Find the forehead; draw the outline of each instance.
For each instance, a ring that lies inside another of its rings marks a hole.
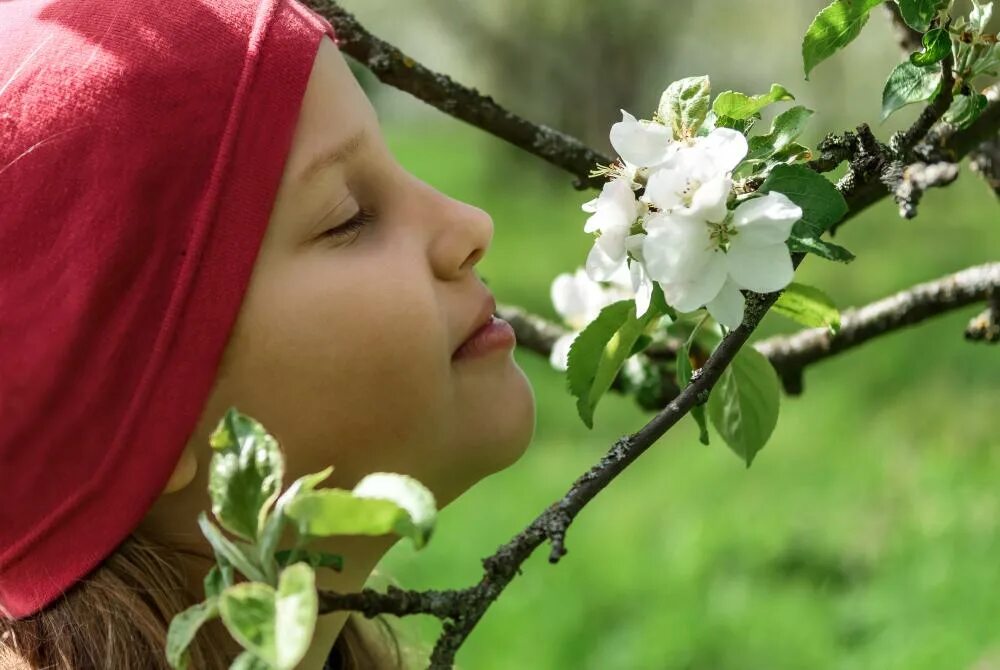
[[[374,131],[376,124],[375,111],[347,64],[344,57],[329,38],[324,35],[321,41],[313,68],[304,96],[286,167],[286,175],[300,175],[319,154],[346,141],[363,129],[368,128]]]

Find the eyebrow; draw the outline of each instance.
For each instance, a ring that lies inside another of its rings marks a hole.
[[[300,184],[306,185],[320,173],[339,163],[346,161],[358,152],[366,143],[368,136],[368,128],[363,128],[338,146],[317,155],[300,174],[298,180]]]

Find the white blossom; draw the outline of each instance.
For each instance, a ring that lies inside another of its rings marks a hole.
[[[624,178],[615,178],[605,184],[599,197],[584,204],[581,209],[592,213],[584,225],[584,231],[588,233],[600,232],[585,262],[585,269],[590,278],[597,281],[607,281],[625,264],[626,254],[625,241],[633,224],[640,215],[644,207],[636,198],[631,186],[631,181]]]
[[[610,142],[615,150],[634,174],[636,168],[652,167],[660,164],[667,160],[679,146],[674,140],[672,131],[669,127],[657,122],[637,119],[622,108],[622,120],[612,125],[610,133]]]
[[[747,154],[748,146],[745,136],[733,129],[721,128],[713,131],[705,138],[697,138],[679,150],[665,163],[650,174],[642,200],[667,213],[677,213],[714,222],[722,221],[726,214],[726,202],[732,189],[731,172]]]
[[[572,331],[558,338],[554,344],[550,356],[550,364],[557,369],[563,370],[567,369],[569,348],[576,337],[588,324],[596,318],[604,307],[620,300],[633,298],[629,270],[623,265],[611,278],[607,287],[593,280],[581,267],[572,274],[564,272],[556,277],[550,288],[550,296],[555,310]]]
[[[791,280],[794,271],[786,242],[793,224],[802,217],[802,210],[783,194],[773,192],[741,203],[732,213],[717,221],[675,213],[660,213],[646,220],[647,235],[643,243],[643,257],[648,274],[662,286],[667,302],[684,313],[705,305],[716,320],[730,328],[735,328],[743,321],[744,303],[740,289],[762,292],[772,292],[785,287]]]

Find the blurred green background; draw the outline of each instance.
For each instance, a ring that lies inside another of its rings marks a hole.
[[[568,553],[556,567],[547,564],[548,545],[541,547],[476,628],[457,658],[461,667],[472,669],[542,668],[713,669],[1000,669],[1000,348],[965,343],[961,332],[978,305],[886,337],[808,369],[804,396],[783,399],[777,431],[748,471],[715,434],[710,447],[699,445],[692,420],[682,422],[585,508],[567,534]],[[759,0],[737,3],[721,0],[590,2],[345,0],[343,4],[370,29],[425,64],[486,92],[518,113],[578,135],[608,153],[607,131],[624,109],[648,119],[665,84],[684,75],[710,74],[715,93],[730,88],[756,94],[779,81],[817,113],[805,141],[813,146],[826,133],[868,121],[882,140],[919,111],[907,109],[882,126],[877,123],[883,80],[901,57],[886,16],[878,9],[856,43],[803,79],[800,38],[823,1]],[[553,277],[581,266],[591,243],[579,205],[594,195],[572,190],[567,175],[358,72],[382,119],[389,144],[405,167],[438,189],[486,209],[496,223],[493,247],[478,267],[498,299],[555,318],[548,294]],[[482,559],[524,527],[621,435],[636,430],[651,416],[617,395],[601,401],[592,431],[582,426],[561,375],[534,353],[518,351],[516,357],[533,382],[538,408],[536,439],[520,462],[480,483],[441,513],[435,539],[420,553],[401,541],[379,566],[381,571],[407,588],[458,588],[478,582]],[[857,305],[973,264],[1000,260],[1000,205],[977,176],[966,171],[952,187],[927,193],[918,218],[904,222],[886,200],[846,226],[835,240],[858,255],[849,267],[809,257],[796,279],[822,288],[842,307]],[[395,620],[410,638],[429,649],[440,628],[435,618],[411,617]],[[769,315],[759,336],[796,329],[778,315]]]

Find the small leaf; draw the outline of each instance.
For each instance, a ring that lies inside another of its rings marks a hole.
[[[834,184],[821,175],[802,165],[778,165],[773,169],[757,192],[765,194],[771,191],[783,193],[803,210],[802,219],[795,223],[792,230],[792,236],[796,238],[812,238],[818,240],[821,235],[845,216],[848,210],[847,203]]]
[[[940,66],[921,67],[908,61],[904,61],[898,65],[889,76],[883,89],[881,120],[885,121],[892,113],[909,104],[926,101],[933,97],[940,85],[941,75]]]
[[[840,315],[839,311],[828,296],[818,288],[793,282],[788,285],[774,305],[775,311],[807,327],[828,327],[831,333],[836,333],[840,327]]]
[[[663,92],[658,107],[658,115],[669,123],[676,138],[693,137],[706,118],[710,108],[710,81],[708,76],[695,76],[678,80],[670,84]]]
[[[231,586],[234,582],[233,568],[223,559],[221,559],[224,563],[213,565],[203,580],[203,586],[206,598],[210,598],[217,597],[226,587]],[[217,561],[221,558],[217,554]]]
[[[713,112],[719,117],[727,117],[734,120],[744,120],[752,117],[770,104],[781,101],[794,100],[794,96],[782,86],[778,84],[772,84],[769,93],[751,96],[733,91],[725,91],[717,96],[712,107]]]
[[[948,5],[948,0],[898,0],[901,15],[908,26],[921,33],[926,32],[930,26],[930,24],[940,9]]]
[[[312,640],[318,615],[318,597],[316,587],[315,572],[309,564],[299,562],[292,565],[283,570],[280,575],[276,598],[276,630],[278,667],[292,669],[303,659]]]
[[[676,364],[678,388],[682,391],[691,383],[692,369],[690,358],[690,347],[692,343],[692,338],[689,338],[677,353]],[[709,445],[709,438],[704,404],[698,404],[691,408],[691,415],[696,422],[699,428],[699,441],[705,445]]]
[[[813,237],[808,236],[804,237],[797,237],[793,236],[789,238],[788,246],[792,252],[801,253],[810,253],[828,260],[846,263],[852,262],[855,258],[854,254],[842,246]]]
[[[593,413],[599,400],[611,386],[625,360],[630,356],[636,342],[650,322],[663,315],[657,300],[653,300],[648,311],[640,319],[635,316],[634,300],[629,299],[616,302],[603,308],[598,316],[576,337],[569,350],[567,378],[572,395],[577,398],[577,408],[581,419],[588,428],[593,428]]]
[[[797,139],[804,129],[809,119],[813,115],[813,111],[802,106],[795,106],[778,115],[773,121],[771,129],[767,135],[756,136],[749,138],[749,149],[747,158],[753,160],[766,158],[785,149]]]
[[[314,571],[306,563],[297,563],[282,571],[277,590],[266,584],[255,582],[245,582],[228,587],[219,598],[219,611],[228,631],[243,647],[257,658],[278,670],[292,670],[303,658],[312,639],[318,612],[318,597],[316,592]]]
[[[401,491],[390,494],[384,484],[378,487],[381,496],[395,495],[397,500],[406,504],[406,508],[387,498],[366,497],[375,487],[365,483],[366,476],[358,485],[364,495],[360,496],[342,489],[321,489],[300,495],[287,506],[286,514],[296,522],[302,535],[321,536],[358,534],[363,535],[381,535],[393,532],[411,538],[417,548],[421,548],[430,537],[436,512],[428,511],[426,495],[432,495],[425,488],[426,494],[417,494],[406,500],[407,494]],[[413,509],[416,517],[412,516],[409,509]]]
[[[728,446],[750,466],[755,456],[767,442],[777,422],[779,406],[779,383],[776,373],[769,360],[750,346],[740,349],[713,389],[708,401],[708,411],[713,424]]]
[[[394,503],[407,512],[409,523],[412,527],[407,527],[401,534],[412,537],[417,549],[421,548],[430,538],[435,524],[437,512],[436,502],[433,493],[415,478],[402,474],[379,472],[366,475],[352,490],[352,494],[358,498],[385,500]]]
[[[227,629],[242,647],[271,666],[277,666],[277,657],[274,620],[276,616],[275,589],[269,585],[257,582],[243,582],[227,588],[219,598],[219,608],[222,619]]]
[[[187,650],[202,625],[218,616],[218,602],[216,598],[210,598],[205,601],[192,606],[174,616],[169,625],[166,641],[166,657],[171,667],[180,670],[184,670],[189,667],[190,658]]]
[[[987,97],[977,92],[973,92],[971,95],[959,94],[955,96],[951,105],[943,117],[945,121],[954,125],[961,129],[965,128],[972,124],[980,115],[985,109],[988,103]]]
[[[939,28],[936,28],[923,35],[922,40],[923,48],[921,52],[917,52],[910,55],[910,62],[915,65],[923,67],[930,66],[943,60],[951,51],[951,40],[947,30]]]
[[[268,509],[280,491],[284,468],[283,458],[276,441],[266,431],[260,423],[230,407],[209,439],[214,451],[209,469],[209,491],[211,496],[213,513],[225,529],[247,540],[255,540],[264,522]]]
[[[272,666],[260,659],[249,651],[245,651],[239,654],[230,666],[228,670],[273,670]]]
[[[215,553],[247,577],[255,581],[266,581],[265,573],[249,558],[253,553],[253,546],[244,543],[238,544],[227,538],[223,534],[208,518],[207,514],[203,510],[198,517],[198,523],[204,535],[211,545]]]
[[[803,40],[802,53],[806,80],[814,67],[854,40],[868,21],[871,9],[881,3],[882,0],[835,0],[815,17],[807,30]]]
[[[268,582],[273,583],[273,573],[274,567],[271,562],[274,553],[281,538],[285,522],[285,511],[289,503],[302,493],[314,490],[321,482],[329,477],[333,470],[333,466],[329,466],[318,473],[307,474],[297,479],[278,499],[271,514],[267,518],[258,543],[258,560],[265,566],[268,573]]]
[[[293,554],[296,561],[304,561],[314,568],[327,567],[339,572],[343,570],[344,561],[343,556],[315,550],[299,549],[301,550],[281,550],[275,553],[276,560],[281,567],[285,567],[292,562]]]

